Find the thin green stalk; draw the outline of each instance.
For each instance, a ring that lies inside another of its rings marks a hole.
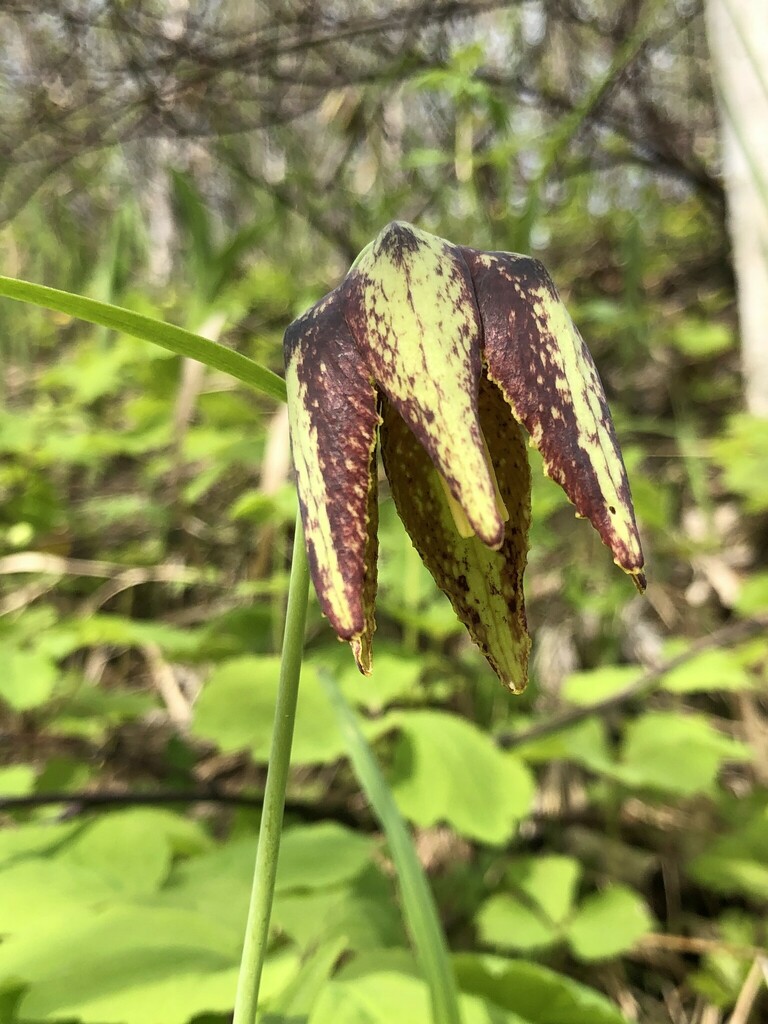
[[[255,870],[236,996],[233,1024],[253,1024],[256,1018],[260,982],[268,941],[269,924],[273,900],[296,710],[303,649],[309,582],[309,573],[301,518],[297,514],[282,652],[282,659],[271,747],[256,857]]]

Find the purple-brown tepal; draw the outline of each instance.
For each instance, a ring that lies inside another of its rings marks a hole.
[[[589,518],[619,565],[644,590],[643,560],[626,473],[596,366],[542,264],[533,258],[502,252],[484,252],[456,245],[402,222],[390,223],[361,254],[340,285],[289,326],[285,336],[286,377],[293,455],[312,578],[323,610],[339,637],[350,642],[360,670],[370,673],[376,585],[377,525],[376,451],[380,440],[384,466],[400,517],[426,565],[502,682],[515,692],[525,688],[529,647],[523,596],[531,486],[523,427],[543,456],[546,471],[565,491],[580,516]]]

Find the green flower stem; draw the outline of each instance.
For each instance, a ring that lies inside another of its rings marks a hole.
[[[282,653],[282,660],[271,747],[257,850],[254,876],[236,997],[233,1024],[255,1024],[260,983],[267,946],[282,826],[302,660],[309,582],[309,572],[301,519],[297,514]]]

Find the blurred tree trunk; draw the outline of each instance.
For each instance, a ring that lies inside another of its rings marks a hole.
[[[707,24],[722,123],[723,165],[729,208],[729,223],[737,281],[743,369],[747,409],[754,415],[768,417],[768,325],[766,314],[768,299],[768,2],[764,0],[707,0]]]
[[[143,142],[140,147],[141,159],[146,169],[146,177],[142,194],[142,199],[147,225],[149,248],[148,278],[155,287],[161,288],[168,284],[173,270],[176,227],[169,170],[173,165],[180,166],[186,144],[181,140],[161,137]],[[169,41],[179,40],[184,34],[189,10],[189,0],[168,0],[162,21],[162,34]]]

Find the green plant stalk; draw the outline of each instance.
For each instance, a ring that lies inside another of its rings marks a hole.
[[[178,354],[196,359],[214,369],[221,370],[270,397],[282,401],[286,400],[285,382],[276,374],[252,360],[224,346],[179,327],[127,309],[72,293],[13,278],[0,276],[0,295],[9,298],[57,311],[158,345]]]
[[[432,893],[404,821],[367,741],[359,726],[355,716],[329,672],[321,669],[318,676],[335,711],[351,763],[370,804],[384,829],[397,874],[405,917],[418,962],[430,991],[433,1024],[461,1024],[457,985],[450,961],[448,949]]]
[[[256,857],[254,876],[236,995],[233,1024],[255,1024],[261,977],[267,946],[279,851],[302,660],[309,585],[309,572],[301,517],[297,514],[283,642],[280,676],[270,754]]]

